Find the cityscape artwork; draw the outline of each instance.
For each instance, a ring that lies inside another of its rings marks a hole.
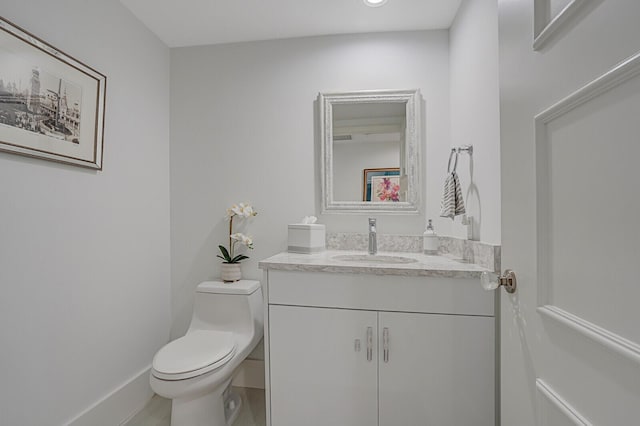
[[[80,133],[80,108],[82,101],[82,92],[81,87],[60,77],[51,75],[44,70],[34,67],[29,70],[29,65],[0,60],[2,64],[0,74],[0,124],[6,125],[41,134],[54,138],[78,144]]]
[[[103,127],[106,77],[0,17],[0,150],[98,169],[102,168]]]

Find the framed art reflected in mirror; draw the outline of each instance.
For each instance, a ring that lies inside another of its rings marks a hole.
[[[400,202],[402,194],[400,188],[400,168],[373,168],[363,170],[363,201],[390,202]]]

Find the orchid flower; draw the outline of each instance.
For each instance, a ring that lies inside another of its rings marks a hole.
[[[239,216],[245,218],[251,217],[257,215],[257,213],[249,203],[239,203],[237,204],[233,204],[227,211],[226,217],[229,219],[233,218],[235,216]]]
[[[229,221],[229,249],[219,244],[219,248],[222,255],[216,255],[225,261],[225,263],[238,263],[243,260],[248,258],[248,256],[241,254],[234,256],[235,246],[238,242],[250,249],[253,249],[253,241],[251,237],[241,233],[233,233],[233,219],[237,216],[241,218],[249,218],[257,215],[257,211],[248,203],[237,203],[239,204],[234,204],[226,210],[226,217]]]
[[[241,233],[236,233],[231,235],[230,236],[231,239],[244,245],[250,249],[253,249],[253,241],[251,237]]]

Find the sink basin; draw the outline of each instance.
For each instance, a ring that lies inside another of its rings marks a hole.
[[[355,262],[359,262],[385,264],[402,264],[415,263],[419,260],[412,258],[400,256],[382,255],[354,254],[349,255],[336,255],[331,258],[338,261]]]

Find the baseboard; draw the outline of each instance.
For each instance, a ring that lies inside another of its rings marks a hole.
[[[135,375],[129,380],[99,400],[67,423],[68,426],[101,426],[122,425],[142,409],[154,394],[150,387],[149,380],[149,375],[151,366],[149,365]]]
[[[265,387],[265,369],[264,360],[259,360],[245,359],[240,366],[234,375],[233,380],[233,386],[253,388],[264,389]]]

